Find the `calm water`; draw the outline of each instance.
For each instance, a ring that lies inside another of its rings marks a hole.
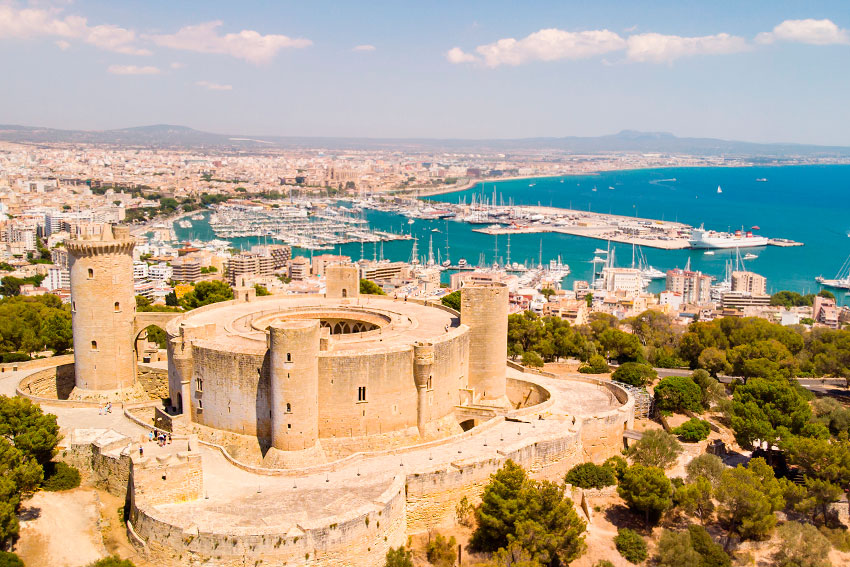
[[[790,166],[739,168],[673,168],[608,172],[596,175],[536,179],[532,188],[529,180],[486,182],[466,191],[436,196],[433,200],[470,202],[472,193],[492,198],[494,186],[499,199],[507,203],[553,206],[677,221],[717,230],[732,230],[759,225],[764,236],[789,238],[806,243],[804,247],[788,248],[768,247],[749,250],[759,257],[746,263],[747,268],[768,277],[768,291],[787,289],[803,292],[818,291],[815,275],[833,277],[850,252],[850,166]],[[452,221],[417,221],[411,225],[400,215],[367,210],[364,214],[373,228],[411,233],[419,238],[419,256],[427,255],[429,240],[433,240],[434,255],[445,259],[448,235],[448,252],[453,263],[462,258],[475,265],[483,255],[485,263],[507,260],[507,237],[472,233],[472,226]],[[558,234],[517,234],[510,237],[510,261],[537,264],[541,245],[543,262],[559,257],[573,270],[566,284],[575,279],[590,279],[593,249],[607,247],[605,241]],[[691,267],[716,276],[723,276],[725,261],[735,253],[718,251],[712,257],[696,251],[667,251],[645,248],[643,252],[650,264],[662,270],[683,266],[690,257]],[[410,260],[413,241],[384,243],[382,257],[394,260]],[[175,227],[179,237],[206,240],[214,237],[206,221],[194,221],[191,230]],[[631,265],[631,245],[614,245],[619,265]],[[334,251],[360,259],[361,244],[339,245]],[[363,258],[381,257],[381,245],[366,244],[362,249]],[[233,246],[249,248],[258,239],[234,239]],[[655,292],[663,288],[663,280],[656,281],[650,289]],[[722,186],[723,194],[717,194],[717,185]],[[308,256],[309,251],[295,251]]]

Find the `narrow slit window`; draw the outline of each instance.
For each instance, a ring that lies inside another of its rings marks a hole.
[[[120,312],[120,303],[116,301],[114,304],[114,311],[116,312]]]
[[[93,279],[94,275],[94,272],[92,268],[89,268],[88,271],[88,277],[89,279]]]
[[[366,387],[362,386],[358,388],[358,396],[357,400],[358,402],[362,402],[366,401]]]
[[[91,340],[91,350],[96,351],[97,349],[97,342],[93,340],[92,342]]]

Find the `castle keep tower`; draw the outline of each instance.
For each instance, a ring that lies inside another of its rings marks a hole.
[[[338,263],[326,267],[326,298],[356,298],[359,294],[360,285],[359,278],[359,271],[356,265],[349,263]]]
[[[502,282],[469,282],[461,288],[461,323],[469,326],[469,387],[474,389],[474,403],[495,406],[504,407],[509,404],[506,393],[507,322],[508,314],[508,287]]]
[[[318,319],[279,321],[268,327],[269,337],[270,396],[271,416],[271,447],[284,451],[297,451],[313,448],[319,439],[318,426],[318,357],[320,345],[320,323]]]
[[[87,397],[92,394],[116,397],[133,387],[136,381],[136,370],[133,349],[135,306],[132,253],[135,243],[127,227],[103,225],[102,232],[79,235],[65,244],[70,258],[70,276],[75,363],[75,386],[73,398]]]
[[[424,435],[426,426],[431,416],[428,410],[427,393],[431,386],[432,370],[435,360],[435,350],[433,344],[424,342],[419,342],[414,345],[414,379],[417,390],[417,425],[421,436]]]

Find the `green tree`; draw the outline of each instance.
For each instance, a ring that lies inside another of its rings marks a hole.
[[[396,548],[390,548],[387,552],[386,556],[385,567],[413,567],[412,552],[403,546]]]
[[[375,295],[387,295],[377,284],[370,280],[366,279],[360,279],[360,285],[359,292],[360,294]]]
[[[830,543],[813,525],[803,524],[791,521],[781,525],[777,530],[780,544],[774,556],[772,566],[777,567],[831,567],[832,564],[829,559]]]
[[[678,436],[684,441],[690,443],[698,442],[708,438],[710,432],[710,428],[707,421],[696,418],[692,418],[680,426],[672,430],[674,434]]]
[[[559,567],[568,565],[582,554],[586,548],[584,539],[585,523],[577,514],[572,502],[565,494],[565,487],[549,481],[526,481],[520,495],[520,507],[515,526],[515,533],[508,538],[517,542],[538,562],[547,567]]]
[[[233,290],[226,283],[219,281],[201,281],[194,285],[193,289],[185,294],[180,300],[180,305],[187,310],[194,309],[206,305],[233,299]]]
[[[257,297],[267,296],[271,295],[271,292],[263,285],[259,284],[255,284],[254,287],[256,294]]]
[[[643,361],[644,357],[643,348],[639,340],[635,335],[624,332],[614,328],[608,328],[601,332],[597,338],[606,357],[610,359],[615,359],[618,363],[622,363],[636,361]]]
[[[716,484],[722,473],[726,468],[721,459],[717,456],[712,454],[704,453],[691,460],[686,466],[687,482],[693,482],[700,477],[704,477],[712,484]]]
[[[611,467],[597,465],[591,462],[587,462],[575,466],[569,470],[565,477],[565,483],[585,489],[596,488],[602,488],[616,484],[617,480],[615,470]]]
[[[672,505],[672,485],[662,469],[655,467],[650,467],[637,464],[628,468],[618,486],[618,493],[632,510],[644,514],[646,523],[659,518],[662,513]]]
[[[615,546],[618,552],[628,561],[634,564],[642,563],[647,557],[647,546],[643,537],[636,532],[628,528],[620,528],[617,535],[614,539]]]
[[[691,544],[695,551],[700,554],[702,560],[701,567],[730,567],[731,563],[731,559],[720,544],[713,541],[710,535],[704,527],[692,524],[688,526],[688,532],[690,536]]]
[[[689,532],[679,532],[668,530],[663,530],[658,542],[656,553],[656,562],[659,567],[703,567],[703,562],[702,557],[693,547]]]
[[[773,379],[755,378],[736,388],[734,392],[730,412],[730,421],[737,442],[743,447],[752,447],[756,439],[772,445],[779,440],[779,428],[783,428],[794,434],[799,433],[811,419],[811,411],[804,393],[798,385],[790,383],[787,379],[779,378]]]
[[[460,299],[461,293],[459,289],[442,297],[440,302],[445,306],[455,310],[459,312],[461,308],[461,303]]]
[[[703,411],[702,402],[702,391],[692,378],[683,376],[670,376],[662,379],[654,388],[654,396],[656,405],[660,410],[679,411],[689,410],[695,412]]]
[[[28,458],[32,458],[43,467],[54,457],[59,439],[59,429],[55,415],[43,413],[40,407],[25,398],[0,396],[0,436],[8,441]]]
[[[785,486],[775,478],[772,470],[762,458],[751,459],[746,467],[740,465],[733,469],[724,470],[715,489],[715,497],[718,502],[717,512],[721,524],[727,531],[726,548],[734,536],[743,539],[761,539],[769,535],[776,523],[775,511],[783,508],[785,504],[784,494]]]
[[[698,361],[699,367],[709,372],[711,376],[716,377],[721,374],[725,375],[732,371],[732,366],[727,359],[726,352],[715,347],[707,347],[699,354]]]
[[[634,362],[626,362],[618,367],[612,374],[611,378],[613,380],[639,387],[643,386],[653,381],[657,377],[657,373],[650,365]]]
[[[484,563],[478,565],[477,567],[543,567],[540,562],[533,559],[530,553],[521,546],[519,542],[513,541],[506,548],[501,548],[491,555],[490,559]]]
[[[544,367],[544,361],[542,357],[537,353],[533,351],[529,351],[522,353],[521,361],[523,366],[532,367]]]
[[[688,515],[697,517],[703,525],[711,520],[715,507],[712,497],[713,491],[711,482],[706,477],[698,477],[694,481],[676,488],[674,494],[674,502]]]
[[[673,435],[659,429],[644,432],[643,437],[639,440],[626,451],[626,455],[636,463],[649,467],[657,467],[663,470],[676,461],[683,448]]]
[[[495,473],[491,474],[490,481],[483,491],[481,504],[476,511],[477,527],[470,540],[470,546],[475,550],[492,552],[504,547],[508,544],[508,536],[515,533],[514,525],[519,511],[519,496],[527,477],[523,468],[512,461],[508,459],[504,466]]]

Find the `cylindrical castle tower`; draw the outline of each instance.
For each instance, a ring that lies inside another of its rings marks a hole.
[[[461,322],[469,327],[469,387],[474,390],[474,403],[504,407],[509,405],[506,393],[506,367],[509,290],[503,282],[470,282],[461,287]]]
[[[75,389],[72,397],[79,398],[93,394],[115,397],[134,386],[136,381],[136,367],[133,349],[135,306],[132,252],[136,242],[129,234],[129,228],[105,225],[101,233],[82,235],[65,243],[70,259],[70,277],[75,364]]]
[[[271,411],[271,447],[283,451],[298,451],[314,447],[318,440],[318,356],[320,348],[320,320],[290,320],[276,323],[268,327],[269,337],[270,399]]]

